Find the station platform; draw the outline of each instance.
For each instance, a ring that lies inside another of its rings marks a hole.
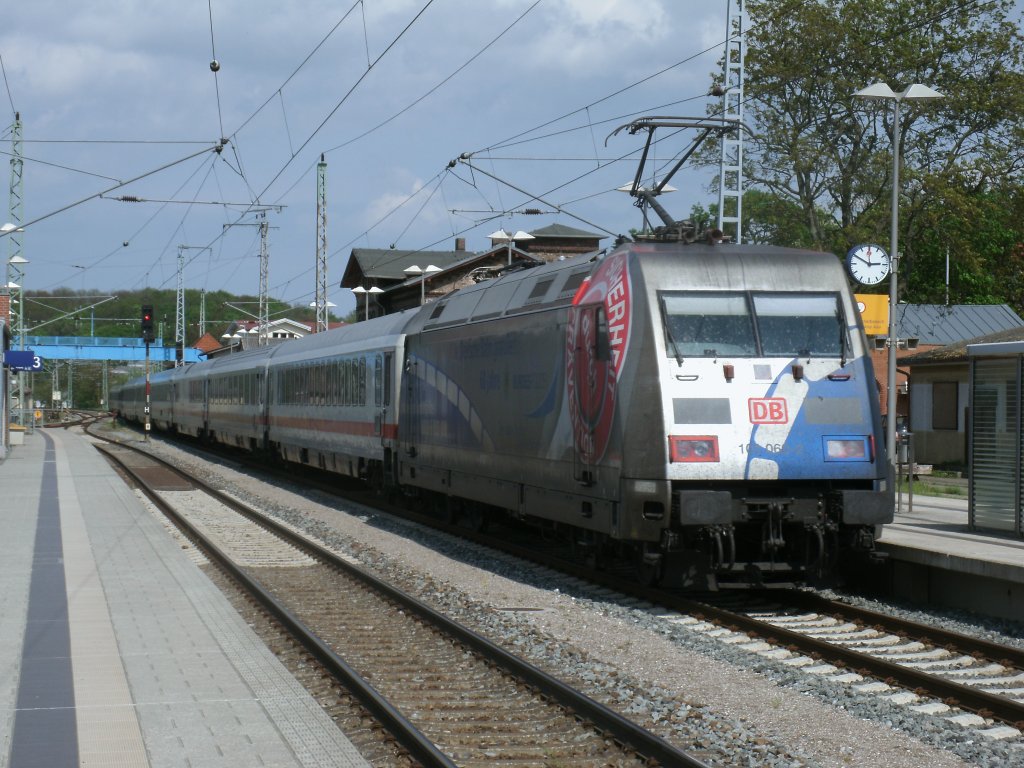
[[[0,463],[0,764],[12,768],[214,766],[271,766],[309,768],[368,765],[325,712],[270,651],[163,526],[79,430],[35,430]]]
[[[908,495],[901,495],[893,524],[884,525],[877,548],[888,556],[886,591],[893,596],[980,612],[1024,622],[1024,540],[1010,534],[968,529],[968,501],[962,498],[914,495],[912,506]]]

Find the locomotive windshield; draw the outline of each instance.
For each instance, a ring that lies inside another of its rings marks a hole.
[[[838,294],[726,292],[674,292],[661,294],[668,355],[678,358],[731,356],[789,357],[808,356],[839,357],[843,355],[845,334]]]

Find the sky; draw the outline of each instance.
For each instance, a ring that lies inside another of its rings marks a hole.
[[[259,290],[260,216],[269,223],[269,294],[295,305],[308,305],[315,298],[317,163],[322,153],[327,164],[328,297],[341,317],[355,305],[351,291],[338,287],[352,249],[451,250],[459,236],[471,252],[488,249],[492,232],[536,229],[556,223],[611,236],[642,224],[629,196],[614,189],[633,180],[643,140],[624,132],[609,138],[614,129],[644,115],[701,116],[721,101],[708,95],[724,49],[727,0],[302,0],[286,2],[109,0],[8,2],[0,27],[3,82],[0,97],[0,153],[8,165],[15,112],[22,123],[24,289],[30,291],[175,289],[182,255],[184,288],[255,295]],[[671,182],[678,190],[661,201],[676,218],[715,201],[717,166],[682,170]],[[666,139],[655,148],[652,167],[662,168],[690,143],[691,131]],[[236,311],[207,306],[207,319],[236,319]],[[10,239],[0,237],[0,254],[10,259]],[[450,162],[469,152],[471,165]]]

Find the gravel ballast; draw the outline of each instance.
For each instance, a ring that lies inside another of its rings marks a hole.
[[[639,604],[552,572],[357,505],[297,489],[282,489],[227,464],[199,459],[156,439],[148,447],[155,452],[197,467],[207,479],[217,478],[230,493],[313,534],[335,549],[348,553],[395,581],[400,587],[587,692],[594,698],[626,713],[685,748],[701,747],[720,765],[819,766],[871,765],[898,768],[1024,764],[1021,740],[994,741],[939,717],[915,713],[873,694],[858,693],[853,688],[725,644],[665,618],[649,605]],[[963,619],[967,631],[984,631],[998,637],[1003,627],[981,629]]]

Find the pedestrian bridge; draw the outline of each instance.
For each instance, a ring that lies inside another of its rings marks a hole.
[[[77,360],[129,362],[146,360],[146,346],[139,337],[88,337],[66,336],[25,336],[25,349],[30,351],[43,360]],[[149,359],[153,362],[173,363],[175,359],[175,346],[164,346],[160,340],[149,345]],[[190,363],[206,359],[198,350],[187,347],[184,351],[184,361]]]

